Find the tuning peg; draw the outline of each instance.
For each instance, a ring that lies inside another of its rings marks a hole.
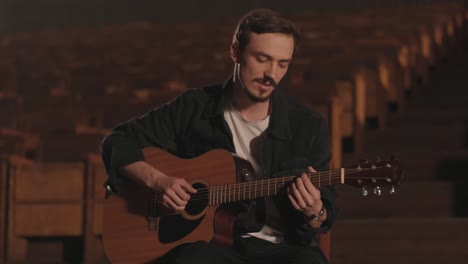
[[[361,195],[363,196],[367,196],[368,194],[368,192],[365,188],[364,186],[361,190]]]
[[[396,191],[394,186],[392,184],[390,191],[389,192],[390,194],[394,194]]]
[[[396,156],[397,155],[393,154],[390,156],[390,160],[393,161],[397,160]]]
[[[376,158],[376,162],[381,162],[382,160],[381,156],[377,156]]]
[[[380,196],[382,192],[379,186],[376,186],[374,189],[374,194],[379,195]]]

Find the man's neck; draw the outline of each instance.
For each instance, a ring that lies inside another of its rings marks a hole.
[[[271,107],[270,105],[271,101],[270,99],[264,102],[255,102],[250,99],[245,93],[235,87],[232,94],[232,105],[237,109],[244,119],[248,120],[253,122],[262,120],[266,118],[270,113]]]

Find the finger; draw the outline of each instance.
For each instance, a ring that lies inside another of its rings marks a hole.
[[[316,171],[313,167],[309,166],[307,168],[309,172],[316,172]]]
[[[181,200],[188,201],[190,198],[190,196],[181,185],[176,185],[178,184],[174,185],[173,189],[177,195],[178,195]]]
[[[298,210],[302,210],[301,209],[291,194],[288,194],[288,197],[293,207]]]
[[[305,181],[309,181],[309,185],[310,183],[310,182],[305,174],[302,174],[301,177],[296,180],[296,184],[299,191],[307,207],[309,207],[313,205],[314,201],[313,197],[309,192],[305,186],[304,180]]]
[[[291,186],[292,194],[293,192],[294,197],[296,200],[300,208],[302,209],[307,207],[307,205],[301,195],[296,185],[296,182],[294,182]]]
[[[301,177],[304,188],[305,188],[307,193],[311,196],[311,199],[315,200],[320,199],[320,193],[318,189],[316,188],[315,187],[307,176],[302,175],[302,177]]]
[[[168,195],[166,196],[178,206],[185,206],[187,204],[187,200],[180,199],[182,198],[176,193],[174,189],[168,189],[164,195]],[[184,193],[186,194],[185,191]]]
[[[193,193],[197,193],[197,190],[187,182],[184,179],[181,183],[181,185],[184,189],[190,193],[195,194]]]
[[[162,205],[171,210],[177,211],[181,211],[181,209],[177,208],[177,206],[172,203],[168,202],[167,203],[164,199],[162,202]]]
[[[288,189],[288,197],[292,204],[294,208],[298,210],[303,210],[300,207],[296,198],[294,195],[292,187],[290,186]]]
[[[164,202],[169,205],[169,207],[175,210],[180,211],[184,210],[185,209],[185,205],[177,205],[168,195],[164,194],[163,197],[162,196]]]

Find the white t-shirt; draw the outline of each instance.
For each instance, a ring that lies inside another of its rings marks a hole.
[[[229,103],[224,110],[224,116],[233,136],[233,140],[236,152],[237,155],[249,161],[252,165],[256,175],[262,175],[263,173],[260,167],[260,146],[261,136],[268,127],[270,116],[268,116],[262,120],[253,122],[245,120],[238,110]],[[275,243],[279,243],[283,241],[282,222],[275,204],[271,198],[265,198],[265,224],[259,232],[249,233],[244,236],[253,236]]]

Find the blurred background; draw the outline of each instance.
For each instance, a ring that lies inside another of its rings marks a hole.
[[[322,113],[329,122],[333,152],[332,167],[367,166],[395,155],[405,170],[405,178],[395,194],[389,195],[389,187],[382,186],[382,195],[374,195],[374,186],[363,189],[358,184],[337,187],[340,196],[338,220],[330,234],[331,263],[464,263],[468,257],[468,179],[468,10],[462,1],[369,1],[330,0],[326,1],[218,1],[210,0],[188,1],[148,1],[0,0],[0,263],[108,263],[101,244],[105,173],[99,155],[100,142],[113,126],[161,105],[187,89],[222,82],[232,73],[229,48],[238,17],[254,7],[267,7],[286,15],[300,26],[303,39],[291,68],[279,86],[312,109]]]

